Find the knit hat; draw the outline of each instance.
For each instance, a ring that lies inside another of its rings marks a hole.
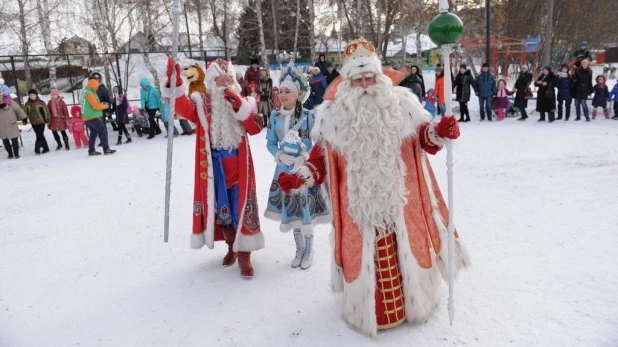
[[[90,76],[90,78],[96,78],[101,79],[101,74],[98,72],[93,72]]]
[[[4,79],[0,78],[0,85],[6,84],[5,83]]]
[[[282,71],[279,84],[281,89],[286,88],[294,92],[294,94],[298,97],[298,101],[302,104],[306,102],[310,95],[310,87],[308,83],[306,78],[300,69],[295,69],[292,61],[291,60],[286,69]]]
[[[482,68],[486,67],[489,68],[489,64],[487,63],[483,63],[482,66]]]
[[[548,65],[544,66],[543,69],[545,69],[549,71],[550,72],[552,72],[552,66]]]
[[[461,64],[460,67],[460,69],[467,69],[467,64]]]
[[[34,89],[30,89],[28,92],[28,95],[34,94],[38,96],[38,92]]]
[[[345,48],[344,53],[345,62],[340,72],[342,80],[346,80],[356,75],[369,72],[377,75],[382,73],[382,64],[373,45],[369,41],[362,39],[350,42]]]
[[[587,45],[588,45],[586,41],[584,41],[580,43],[580,48],[583,47],[587,47]]]
[[[254,64],[259,65],[259,60],[257,59],[251,59],[250,64],[252,65]]]
[[[427,90],[428,95],[429,93],[434,94],[434,89],[433,88],[429,88],[431,89]]]
[[[59,90],[57,89],[51,89],[50,94],[53,96],[59,96],[60,94]]]
[[[568,72],[569,68],[567,64],[562,64],[560,70],[562,71],[563,69],[567,69]]]

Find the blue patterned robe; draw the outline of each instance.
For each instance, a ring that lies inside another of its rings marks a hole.
[[[279,186],[277,179],[282,172],[292,173],[292,167],[284,164],[277,164],[271,185],[265,217],[281,222],[280,231],[286,232],[295,229],[300,229],[304,232],[312,233],[314,225],[330,217],[326,202],[322,195],[320,186],[316,186],[286,195]],[[304,108],[298,120],[296,118],[292,111],[286,111],[282,109],[272,111],[267,134],[267,149],[275,158],[279,151],[283,150],[281,143],[290,128],[296,125],[299,120],[303,122],[299,130],[299,135],[306,148],[307,153],[311,151],[313,145],[309,136],[314,120],[312,112]]]

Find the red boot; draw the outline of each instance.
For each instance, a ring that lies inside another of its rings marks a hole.
[[[606,119],[610,119],[608,110],[604,110],[604,115]]]
[[[592,119],[596,119],[597,113],[596,107],[592,112]]]
[[[250,261],[250,252],[239,252],[238,255],[238,259],[241,272],[241,276],[242,278],[249,279],[253,277],[254,273],[254,271]]]
[[[222,230],[227,246],[228,244],[228,251],[224,258],[223,259],[222,265],[226,267],[228,267],[232,265],[236,262],[237,256],[237,255],[233,250],[233,246],[235,238],[235,231],[232,229],[224,229]]]

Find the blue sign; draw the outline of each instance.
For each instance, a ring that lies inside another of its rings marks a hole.
[[[539,51],[541,39],[539,38],[524,38],[523,40],[522,38],[523,46],[523,50],[527,52],[534,52]]]

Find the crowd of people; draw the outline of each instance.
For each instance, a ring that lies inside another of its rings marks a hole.
[[[28,98],[23,108],[19,106],[16,95],[12,94],[0,78],[1,101],[0,106],[0,137],[8,154],[8,159],[20,159],[19,141],[20,131],[18,124],[19,120],[24,125],[30,124],[36,136],[34,151],[36,155],[48,153],[50,148],[45,135],[46,129],[50,129],[57,145],[55,151],[71,149],[68,133],[73,135],[75,148],[87,147],[89,156],[114,154],[116,150],[110,148],[109,144],[107,124],[109,118],[113,130],[118,132],[117,145],[132,143],[131,133],[136,132],[139,137],[146,135],[151,139],[162,133],[156,118],[159,114],[169,133],[168,122],[170,112],[168,99],[161,97],[158,90],[152,86],[146,78],[140,81],[141,106],[131,106],[121,86],[114,86],[111,96],[105,85],[100,83],[101,77],[100,73],[94,71],[89,78],[81,96],[81,105],[72,105],[70,112],[58,89],[52,89],[50,93],[51,97],[47,103],[40,99],[38,91],[34,89],[28,90]],[[183,131],[182,135],[192,135],[193,129],[184,119],[181,123]],[[103,153],[96,150],[97,136],[99,140],[98,146],[103,148]],[[180,135],[175,126],[171,130],[174,136]],[[131,132],[126,126],[132,124]]]

